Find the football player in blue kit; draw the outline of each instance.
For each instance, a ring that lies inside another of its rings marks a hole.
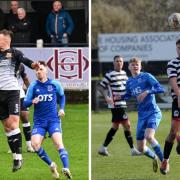
[[[40,67],[36,71],[37,80],[31,83],[28,89],[26,96],[24,100],[24,105],[27,107],[34,105],[34,119],[33,117],[34,125],[32,130],[31,143],[32,141],[32,146],[37,154],[45,163],[49,165],[53,175],[55,179],[59,179],[59,174],[57,170],[57,165],[50,159],[45,151],[41,145],[45,135],[47,131],[48,132],[54,143],[58,152],[63,165],[62,172],[67,178],[72,179],[72,176],[69,169],[69,163],[68,154],[63,145],[62,136],[61,121],[59,117],[65,116],[64,110],[65,102],[65,97],[63,89],[59,81],[50,79],[47,76],[47,66],[44,61],[40,61]],[[60,107],[59,113],[57,110],[57,102],[59,103]]]
[[[155,96],[154,94],[160,93],[164,93],[164,89],[160,84],[155,78],[155,77],[148,73],[145,73],[141,72],[141,61],[138,57],[134,57],[130,59],[129,64],[129,69],[132,75],[128,80],[126,84],[126,94],[120,97],[122,99],[127,100],[132,97],[135,97],[137,101],[138,118],[136,134],[137,143],[137,147],[140,152],[150,158],[153,159],[153,171],[157,173],[158,165],[157,159],[159,158],[162,163],[163,158],[163,154],[160,145],[156,139],[155,138],[155,132],[161,120],[162,115],[160,110],[156,103]],[[148,147],[146,145],[146,141],[149,142],[154,152]]]

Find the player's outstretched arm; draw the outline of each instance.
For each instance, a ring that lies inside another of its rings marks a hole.
[[[155,94],[164,93],[165,91],[164,87],[160,84],[158,83],[156,83],[152,88],[151,90],[147,90],[147,93],[150,94]]]
[[[18,50],[15,50],[16,55],[17,59],[20,63],[22,63],[32,69],[40,68],[39,67],[39,63],[38,62],[34,62],[28,58],[24,56],[22,52]]]

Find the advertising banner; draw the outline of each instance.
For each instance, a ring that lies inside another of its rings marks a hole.
[[[143,61],[167,61],[177,56],[176,51],[176,40],[180,38],[180,32],[149,32],[145,33],[132,33],[110,34],[100,34],[98,37],[98,43],[99,61],[104,62],[111,62],[114,56],[116,55],[120,55],[125,59],[123,60],[127,61],[132,57],[136,56],[137,57],[142,58]]]
[[[22,51],[26,57],[34,61],[44,61],[47,63],[48,67],[48,77],[54,79],[56,79],[60,81],[64,89],[81,89],[88,89],[89,83],[89,53],[88,55],[89,49],[87,48],[71,48],[67,47],[69,48],[17,48]],[[36,78],[35,71],[32,70],[26,67],[26,71],[31,81],[34,81]]]

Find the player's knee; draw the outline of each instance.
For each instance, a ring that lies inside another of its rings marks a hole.
[[[21,117],[21,122],[24,123],[28,123],[29,122],[28,119],[28,114],[24,113],[22,113],[20,117]]]
[[[151,135],[147,134],[145,137],[146,140],[150,143],[152,143],[154,139],[155,138]]]
[[[124,130],[127,131],[131,131],[130,126],[131,125],[127,124],[123,126]]]
[[[64,148],[63,144],[60,142],[56,142],[54,143],[57,150]]]
[[[113,123],[112,126],[113,129],[118,130],[119,126],[119,123]]]
[[[34,142],[32,140],[31,144],[34,150],[37,151],[40,149],[41,145],[40,143]]]
[[[21,117],[21,121],[24,125],[24,123],[28,123],[29,122],[27,118],[23,117],[22,119]]]

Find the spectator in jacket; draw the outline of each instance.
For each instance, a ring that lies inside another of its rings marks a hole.
[[[51,39],[51,43],[54,43],[56,46],[57,44],[60,46],[67,46],[68,42],[68,39],[72,32],[74,28],[74,24],[71,17],[68,12],[63,9],[61,1],[57,0],[55,0],[53,3],[53,8],[52,12],[50,12],[47,18],[46,25],[46,31],[48,35]]]
[[[28,43],[30,42],[31,30],[31,24],[27,17],[26,18],[26,13],[25,9],[22,8],[18,8],[17,13],[17,17],[18,17],[17,21],[13,23],[13,24],[9,26],[9,30],[10,30],[14,33],[13,40],[12,42],[15,43]]]
[[[7,29],[11,29],[9,28],[14,25],[18,19],[17,12],[17,11],[19,7],[19,2],[17,1],[11,1],[11,7],[9,13],[7,15],[5,26]]]

